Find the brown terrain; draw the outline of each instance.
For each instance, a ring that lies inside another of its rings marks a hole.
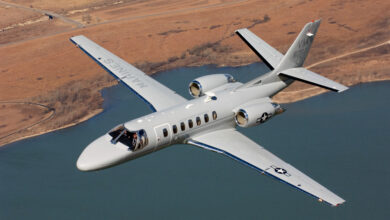
[[[41,0],[0,0],[0,105],[0,145],[26,137],[73,125],[89,118],[101,111],[102,98],[99,92],[102,88],[113,85],[117,82],[89,58],[78,50],[69,40],[71,36],[83,34],[149,74],[182,66],[193,66],[209,64],[224,65],[243,65],[259,61],[256,56],[233,32],[240,28],[248,28],[284,54],[304,24],[311,20],[321,18],[322,24],[305,65],[314,71],[346,85],[390,79],[390,2],[375,0],[370,1],[356,0],[289,0],[262,1],[240,0],[233,1],[217,0],[196,1],[130,0],[61,0],[57,1]],[[280,102],[291,102],[325,92],[325,90],[300,83],[295,83],[290,87],[277,95],[274,100]]]

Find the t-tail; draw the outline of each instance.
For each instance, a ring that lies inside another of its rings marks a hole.
[[[242,87],[243,88],[280,81],[284,81],[289,85],[293,80],[297,80],[324,88],[334,91],[341,92],[349,88],[320,75],[306,69],[302,67],[311,47],[321,21],[320,19],[306,24],[285,55],[282,54],[253,33],[247,29],[242,29],[235,31],[240,37],[259,57],[272,71],[266,74],[256,78],[244,84]]]

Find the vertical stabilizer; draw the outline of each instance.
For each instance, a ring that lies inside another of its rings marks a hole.
[[[320,24],[321,20],[317,20],[306,24],[292,45],[289,49],[276,69],[280,71],[291,68],[302,67],[307,56],[317,31]]]

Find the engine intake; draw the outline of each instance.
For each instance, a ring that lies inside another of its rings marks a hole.
[[[263,123],[275,115],[279,114],[285,111],[280,105],[275,103],[265,102],[266,103],[261,103],[251,104],[244,106],[238,110],[235,114],[235,120],[237,125],[241,127],[252,127],[260,124]]]
[[[199,97],[205,95],[205,93],[216,88],[221,86],[225,84],[235,82],[235,79],[229,74],[210,74],[212,75],[208,75],[197,78],[194,80],[189,84],[189,93],[194,97]]]

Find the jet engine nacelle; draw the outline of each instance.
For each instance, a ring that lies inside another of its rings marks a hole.
[[[252,127],[260,124],[263,123],[269,119],[273,116],[281,113],[285,111],[284,110],[279,104],[268,102],[264,102],[262,103],[258,103],[245,105],[237,110],[235,114],[235,120],[237,125],[241,127]]]
[[[221,86],[225,84],[235,82],[235,79],[229,74],[210,74],[212,75],[208,75],[197,78],[190,83],[189,86],[189,90],[190,94],[194,97],[199,97],[205,95],[205,93],[211,90]]]

